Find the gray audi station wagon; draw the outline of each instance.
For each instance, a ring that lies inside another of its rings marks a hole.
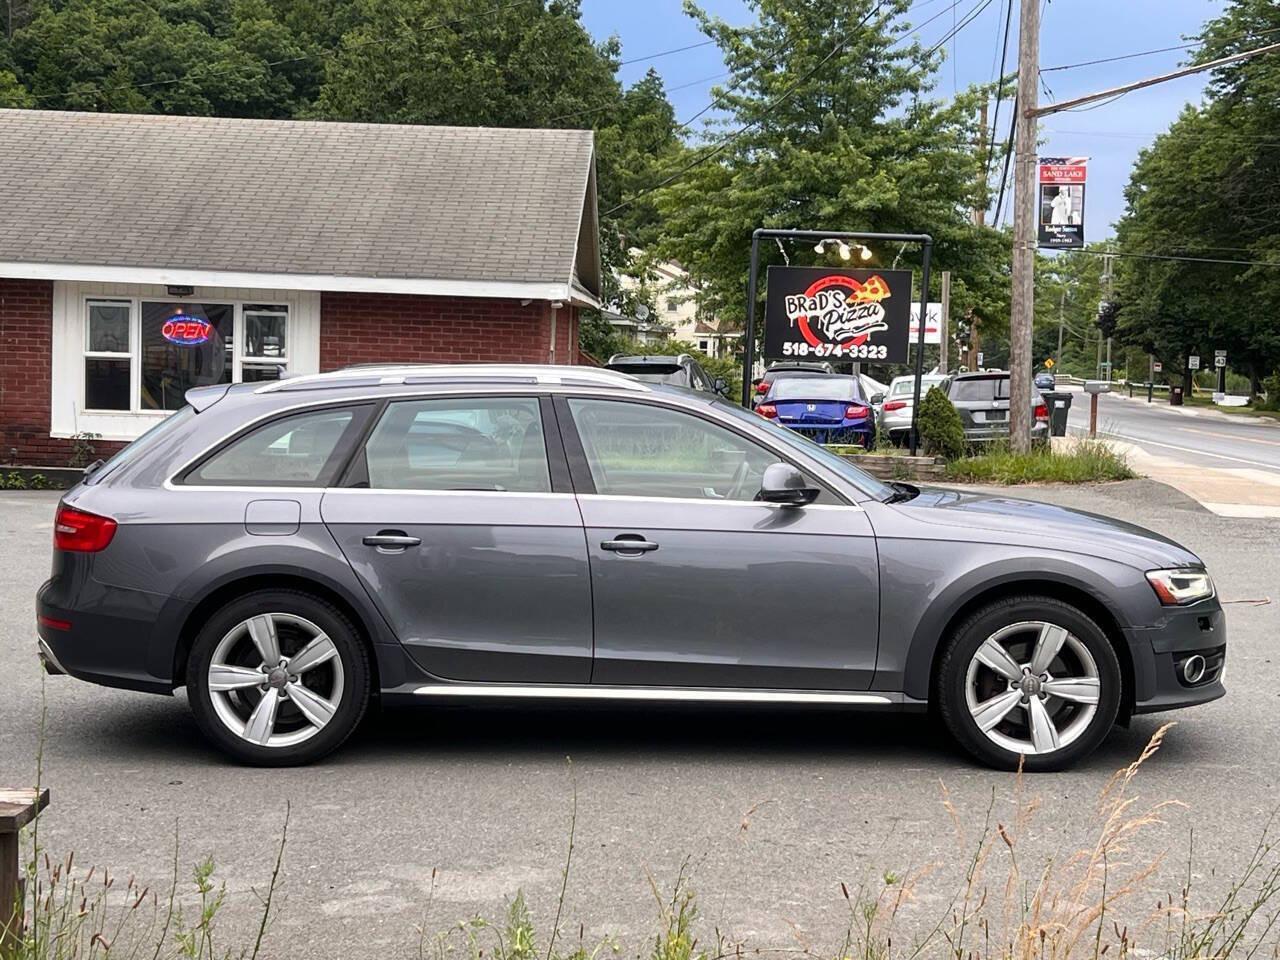
[[[375,700],[385,703],[538,699],[818,705],[903,710],[934,708],[958,743],[979,760],[1002,768],[1057,769],[1084,756],[1130,715],[1192,705],[1222,697],[1226,628],[1212,582],[1197,556],[1164,537],[1122,522],[1038,503],[878,481],[819,446],[717,397],[590,368],[472,365],[362,368],[272,382],[193,388],[184,407],[85,477],[57,506],[53,571],[37,598],[39,648],[48,670],[111,686],[167,694],[183,686],[199,726],[215,744],[242,762],[269,765],[306,763],[338,747]]]

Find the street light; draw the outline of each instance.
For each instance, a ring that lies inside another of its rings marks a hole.
[[[821,240],[814,246],[814,252],[820,254],[826,253],[827,244],[833,244],[837,246],[839,254],[842,260],[850,260],[852,256],[852,249],[845,241],[832,238]],[[872,259],[873,253],[865,244],[856,244],[859,252],[859,258],[864,262]]]

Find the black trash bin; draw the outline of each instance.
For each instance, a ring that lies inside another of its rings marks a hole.
[[[1170,405],[1180,406],[1183,405],[1183,388],[1179,386],[1171,386],[1170,388],[1169,401]]]
[[[1066,392],[1044,392],[1042,396],[1049,408],[1050,420],[1050,431],[1052,436],[1066,436],[1069,409],[1071,406],[1073,394]]]

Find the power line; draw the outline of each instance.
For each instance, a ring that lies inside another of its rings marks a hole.
[[[995,214],[995,228],[999,230],[1004,195],[1009,171],[1010,162],[1013,151],[1013,142],[1016,125],[1019,97],[1016,91],[1012,101],[1011,117],[1009,133],[1005,145],[1005,159],[1000,184],[1000,189]]]
[[[953,40],[956,35],[975,20],[994,0],[979,0],[973,9],[961,20],[959,25],[946,34],[926,52],[926,56],[930,56],[945,45],[948,41]]]
[[[657,59],[678,53],[706,46],[715,42],[714,39],[708,39],[703,41],[645,56],[628,59],[619,62],[619,66],[624,66],[644,61]]]
[[[837,44],[810,70],[791,84],[777,97],[765,106],[760,114],[723,139],[720,143],[697,157],[653,186],[645,189],[604,212],[602,216],[610,216],[625,207],[675,181],[691,170],[722,152],[754,126],[766,119],[770,112],[787,99],[800,86],[811,78],[843,49],[853,31],[846,31]],[[860,29],[879,12],[885,0],[879,0],[871,12],[858,23],[855,29]]]
[[[994,114],[991,121],[991,131],[986,158],[984,164],[984,183],[989,178],[990,166],[993,155],[1000,106],[1003,92],[1010,26],[1012,17],[1012,10],[1013,0],[1008,0],[1004,27],[1003,42],[1000,52],[999,81],[996,98]]]
[[[1079,248],[1079,252],[1105,256],[1114,256],[1159,261],[1168,261],[1234,265],[1239,266],[1257,266],[1280,267],[1280,261],[1268,261],[1212,258],[1204,257],[1117,251],[1113,250],[1096,250],[1086,247]]]
[[[551,123],[583,116],[593,115],[604,111],[617,109],[618,104],[612,103],[602,106],[560,115],[548,119],[547,123]],[[716,74],[701,78],[674,86],[664,88],[664,93],[670,93],[696,86],[731,75],[730,71]]]
[[[1206,44],[1211,38],[1206,38],[1183,44],[1170,46],[1081,62],[1045,68],[1040,69],[1040,73],[1044,73],[1074,69],[1083,67],[1122,61],[1163,53],[1188,49]],[[1280,28],[1275,28],[1239,34],[1223,38],[1221,42],[1228,43],[1238,40],[1280,33]]]

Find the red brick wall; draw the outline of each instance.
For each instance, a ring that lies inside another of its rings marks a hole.
[[[65,467],[72,455],[73,444],[70,440],[50,438],[52,307],[53,284],[49,281],[0,278],[0,463]],[[95,456],[109,456],[124,444],[94,441]]]
[[[550,309],[546,301],[534,301],[523,307],[518,300],[494,299],[468,299],[406,295],[324,292],[321,299],[320,370],[325,371],[356,363],[399,362],[548,362],[551,332]],[[577,362],[577,309],[567,305],[558,311],[555,334],[557,363]]]

